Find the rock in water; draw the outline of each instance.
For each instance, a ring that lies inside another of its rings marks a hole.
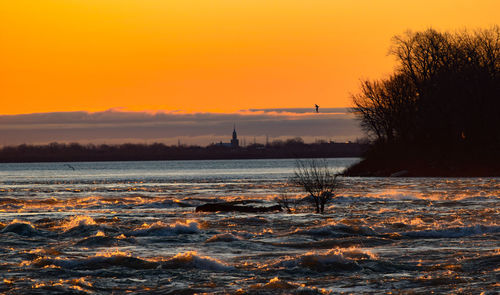
[[[279,205],[270,206],[266,207],[256,206],[248,206],[236,205],[228,203],[210,203],[198,206],[197,206],[195,212],[233,212],[254,213],[267,212],[278,211],[282,211],[282,207]]]

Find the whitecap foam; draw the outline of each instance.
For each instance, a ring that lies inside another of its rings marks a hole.
[[[79,237],[84,236],[91,236],[101,232],[113,231],[112,229],[102,225],[99,225],[92,217],[85,215],[78,215],[73,217],[69,220],[63,223],[59,228],[63,230],[63,236],[77,236]]]
[[[76,215],[78,216],[73,216],[70,220],[61,225],[61,229],[62,228],[66,231],[79,226],[95,225],[97,224],[93,218],[89,216],[85,215]]]

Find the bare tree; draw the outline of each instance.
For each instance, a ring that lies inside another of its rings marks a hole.
[[[335,196],[334,191],[338,187],[337,176],[327,165],[326,161],[319,162],[315,160],[309,161],[297,161],[297,166],[294,175],[289,181],[293,184],[302,187],[307,192],[311,198],[312,203],[317,213],[323,213],[324,211],[325,204]]]
[[[500,92],[500,26],[493,26],[493,28],[471,32],[465,31],[455,33],[441,32],[431,29],[420,32],[408,32],[401,36],[394,37],[391,53],[397,60],[395,72],[386,78],[378,81],[362,81],[360,93],[352,96],[354,105],[353,112],[360,119],[362,127],[374,141],[387,147],[401,146],[418,147],[422,150],[427,150],[435,146],[444,147],[449,150],[462,146],[482,148],[487,145],[498,145],[500,141],[500,132],[493,126],[499,126]]]
[[[298,205],[298,201],[297,200],[292,198],[286,193],[282,193],[275,199],[278,204],[287,210],[288,213],[291,213],[296,211],[296,206]]]

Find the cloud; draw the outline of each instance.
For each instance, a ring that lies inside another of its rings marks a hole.
[[[41,144],[51,142],[113,143],[132,142],[153,142],[176,143],[179,138],[185,143],[206,145],[212,142],[227,141],[235,124],[240,138],[253,142],[254,138],[261,140],[267,136],[271,139],[279,138],[302,137],[307,141],[313,141],[314,139],[351,140],[362,136],[359,126],[353,115],[340,108],[334,109],[320,109],[321,113],[316,113],[311,109],[256,109],[244,110],[233,113],[187,113],[179,111],[169,112],[135,112],[114,109],[100,112],[63,112],[10,115],[0,115],[0,145],[35,144]]]
[[[262,111],[267,113],[271,112],[286,113],[298,113],[296,114],[305,113],[315,113],[315,109],[311,107],[312,108],[282,108],[260,109],[249,109],[249,111],[255,112]],[[330,114],[335,113],[339,114],[344,113],[348,113],[348,108],[322,108],[320,107],[321,114],[322,113],[326,113]]]

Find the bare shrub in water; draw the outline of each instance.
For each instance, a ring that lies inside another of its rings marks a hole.
[[[291,197],[286,193],[281,193],[275,200],[280,206],[286,209],[288,213],[291,213],[296,211],[296,207],[297,207],[300,201]]]
[[[315,209],[316,213],[323,213],[326,202],[327,203],[335,196],[334,191],[338,187],[337,176],[327,165],[326,161],[319,162],[315,160],[309,161],[297,161],[297,166],[295,170],[294,175],[290,180],[292,184],[303,188],[310,196],[311,202]]]

